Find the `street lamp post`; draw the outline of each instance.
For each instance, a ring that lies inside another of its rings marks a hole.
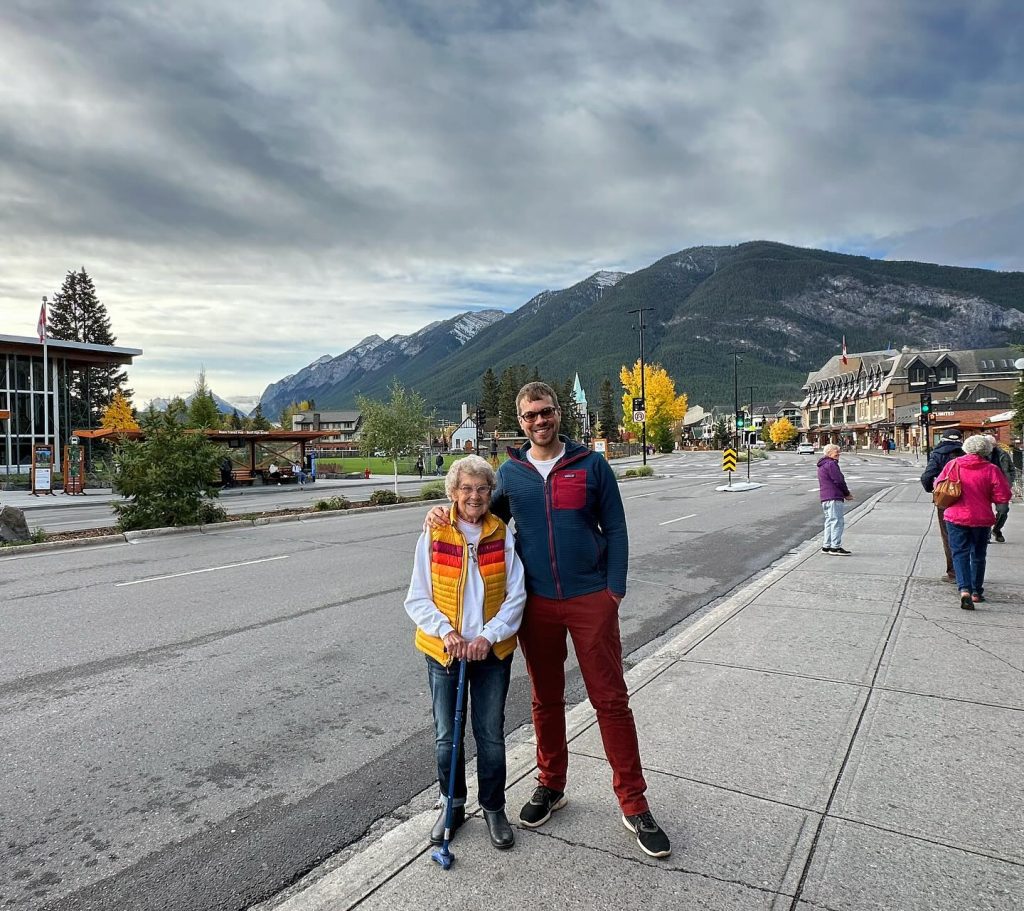
[[[641,373],[641,398],[644,403],[644,419],[641,430],[642,456],[642,463],[645,467],[647,463],[646,407],[645,383],[644,318],[644,312],[653,310],[655,308],[648,307],[627,311],[631,314],[639,314],[638,320]]]
[[[746,447],[747,453],[747,480],[750,481],[751,455],[751,451],[749,429],[745,429],[745,435],[747,439],[747,443]],[[750,398],[750,427],[754,427],[754,385],[749,386]]]

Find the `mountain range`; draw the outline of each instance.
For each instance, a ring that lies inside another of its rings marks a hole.
[[[369,337],[338,357],[325,355],[291,376],[269,386],[261,398],[264,413],[273,418],[290,402],[313,398],[319,410],[355,407],[358,394],[383,399],[393,378],[420,393],[443,416],[456,417],[461,402],[477,402],[483,372],[521,364],[550,381],[563,382],[578,372],[593,408],[605,376],[618,388],[619,369],[639,357],[638,309],[643,308],[645,360],[663,365],[692,402],[707,406],[732,403],[735,352],[740,401],[749,400],[751,385],[758,400],[796,398],[807,374],[840,350],[844,336],[850,352],[897,347],[993,347],[1024,341],[1024,274],[909,262],[895,262],[760,241],[731,246],[700,246],[676,252],[634,273],[599,272],[566,289],[542,292],[508,315],[497,309],[466,313],[430,325],[409,336]]]

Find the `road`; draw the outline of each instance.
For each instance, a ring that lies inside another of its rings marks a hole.
[[[402,606],[423,509],[411,508],[362,515],[327,516],[304,522],[148,539],[140,542],[0,558],[0,736],[4,759],[0,774],[5,833],[0,847],[0,908],[91,911],[122,909],[241,909],[274,895],[432,782],[432,740],[425,671]],[[631,537],[629,591],[621,609],[624,650],[632,661],[675,626],[817,532],[821,524],[812,459],[786,453],[753,468],[764,488],[744,493],[715,493],[722,478],[715,454],[688,454],[660,459],[656,467],[669,476],[622,484]],[[918,469],[844,455],[843,464],[854,492],[865,498],[882,487],[915,481]],[[529,720],[528,686],[518,659],[508,706],[509,730]],[[584,698],[577,673],[570,680],[571,702]]]

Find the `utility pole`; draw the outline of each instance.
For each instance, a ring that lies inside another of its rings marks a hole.
[[[733,352],[732,355],[734,359],[734,431],[733,435],[734,443],[734,448],[738,449],[739,437],[739,431],[737,425],[737,417],[739,413],[738,398],[738,363],[743,360],[739,352]]]
[[[645,383],[644,312],[653,311],[652,307],[634,309],[626,312],[633,314],[639,314],[638,320],[639,324],[639,341],[641,372],[641,399],[643,403],[644,418],[642,425],[641,441],[642,445],[642,463],[645,467],[647,463],[646,405]]]

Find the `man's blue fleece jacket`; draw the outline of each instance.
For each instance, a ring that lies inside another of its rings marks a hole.
[[[491,508],[501,519],[515,519],[518,552],[524,566],[527,592],[549,598],[566,599],[606,589],[619,596],[625,595],[628,557],[628,538],[623,505],[614,474],[604,457],[562,436],[566,451],[545,481],[526,457],[530,443],[520,449],[508,448],[509,459],[500,466]]]

